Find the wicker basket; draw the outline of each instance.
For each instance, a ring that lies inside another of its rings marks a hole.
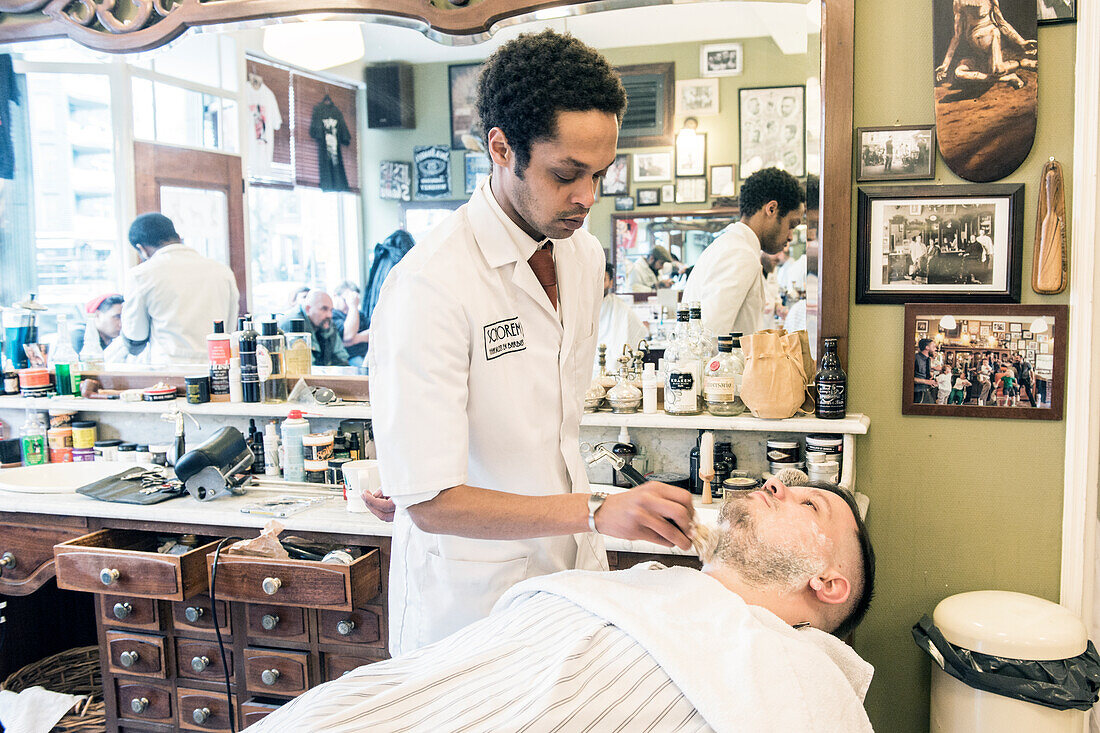
[[[41,686],[51,691],[68,694],[90,696],[87,700],[62,718],[51,733],[105,733],[106,729],[98,646],[88,646],[70,649],[47,657],[25,666],[13,673],[0,685],[0,689],[9,690],[16,693],[33,686]]]

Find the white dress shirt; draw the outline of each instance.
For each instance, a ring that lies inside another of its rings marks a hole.
[[[621,354],[624,344],[629,344],[632,349],[636,348],[639,342],[648,337],[648,331],[626,298],[609,292],[603,299],[600,310],[598,343],[607,345],[607,353],[611,362]]]
[[[206,336],[212,332],[214,320],[224,321],[227,332],[234,330],[239,308],[239,291],[233,272],[225,264],[201,255],[195,250],[181,243],[162,246],[146,261],[127,272],[122,315],[122,336],[132,341],[148,341],[149,363],[160,364],[183,362],[203,363],[207,361]]]
[[[682,297],[684,302],[699,301],[702,305],[703,326],[717,335],[738,332],[748,335],[764,327],[765,281],[760,260],[762,251],[759,239],[752,229],[742,222],[737,222],[729,227],[701,253],[690,275]]]

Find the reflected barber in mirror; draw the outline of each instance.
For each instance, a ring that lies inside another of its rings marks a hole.
[[[654,292],[659,288],[666,288],[672,286],[672,279],[663,272],[667,265],[674,265],[674,259],[665,247],[657,244],[645,257],[637,259],[632,265],[627,276],[627,292]]]
[[[605,172],[613,162],[627,98],[618,75],[603,56],[575,38],[550,31],[522,35],[500,47],[486,63],[477,82],[477,108],[493,170],[466,203],[435,228],[389,272],[372,318],[370,361],[372,415],[382,486],[393,501],[365,495],[368,506],[380,517],[395,512],[389,589],[390,649],[394,655],[415,650],[486,616],[500,595],[519,580],[573,568],[608,569],[601,533],[688,549],[693,512],[690,492],[652,481],[629,492],[607,495],[591,491],[579,449],[579,425],[596,349],[604,272],[603,247],[583,226]]]
[[[234,274],[227,265],[202,255],[182,242],[173,222],[161,213],[140,214],[131,224],[128,239],[143,261],[127,273],[121,317],[121,333],[131,355],[141,354],[146,361],[153,364],[188,363],[207,363],[206,339],[214,322],[235,323],[239,310],[239,292]]]
[[[347,355],[348,363],[355,366],[361,365],[368,349],[369,334],[367,317],[361,308],[360,288],[352,281],[343,281],[333,292],[332,326],[340,333]]]
[[[609,263],[605,266],[604,285],[604,296],[601,304],[599,320],[599,334],[598,343],[607,345],[607,353],[613,359],[623,353],[624,344],[634,350],[648,335],[648,330],[636,313],[630,302],[614,293],[614,265]]]
[[[683,300],[701,302],[704,327],[717,334],[736,332],[749,334],[766,327],[765,310],[768,303],[761,255],[776,255],[786,247],[803,216],[805,196],[799,182],[791,174],[777,168],[766,168],[751,175],[740,188],[741,220],[729,227],[703,251],[691,272],[684,290]]]
[[[333,299],[324,290],[313,289],[308,292],[299,308],[281,316],[279,320],[279,328],[285,332],[293,331],[293,320],[304,320],[305,328],[312,334],[312,365],[317,366],[348,366],[348,353],[344,346],[342,334],[334,325],[333,310]]]

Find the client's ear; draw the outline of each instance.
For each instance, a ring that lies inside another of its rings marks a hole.
[[[812,591],[820,602],[828,604],[841,604],[848,600],[851,590],[851,584],[847,578],[835,570],[830,569],[810,579],[809,584]]]

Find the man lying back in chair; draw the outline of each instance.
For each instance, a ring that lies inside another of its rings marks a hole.
[[[502,596],[490,616],[407,656],[361,667],[302,695],[251,728],[250,733],[273,731],[642,731],[871,731],[862,703],[874,670],[841,641],[866,614],[873,588],[875,555],[851,494],[833,484],[809,482],[790,488],[773,479],[765,488],[726,502],[719,515],[716,544],[701,570],[647,563],[617,572],[569,571],[524,581]]]

